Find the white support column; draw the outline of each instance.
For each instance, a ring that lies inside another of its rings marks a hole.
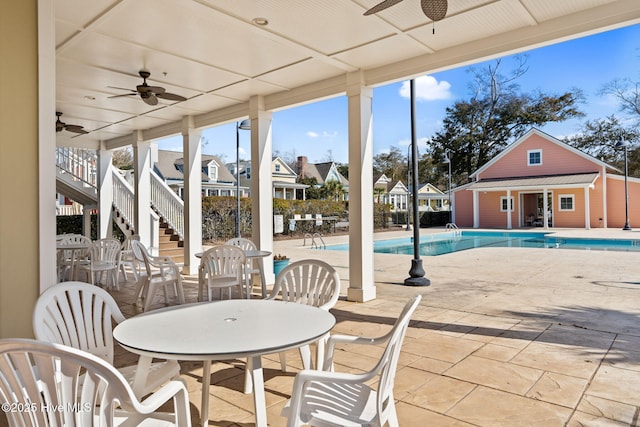
[[[98,169],[98,229],[97,238],[112,237],[112,216],[113,194],[113,177],[112,156],[113,152],[105,149],[104,142],[101,142],[98,157],[99,164]]]
[[[184,196],[184,261],[183,274],[197,274],[199,260],[194,255],[202,250],[202,180],[201,137],[202,131],[194,128],[193,116],[183,118],[182,127],[184,166],[183,172],[185,189]]]
[[[455,207],[456,203],[455,202],[455,193],[452,193],[451,196],[451,204],[449,208],[451,212],[451,221],[454,225],[456,222]]]
[[[273,252],[273,191],[271,165],[272,155],[272,112],[265,111],[263,97],[255,96],[250,99],[249,106],[249,116],[251,123],[251,166],[252,172],[251,176],[252,228],[252,240],[260,250]],[[275,279],[273,268],[272,256],[263,259],[266,284],[274,283]]]
[[[138,131],[134,136],[133,146],[134,164],[134,226],[135,233],[140,236],[140,242],[148,248],[152,243],[158,244],[152,238],[151,203],[151,182],[150,174],[152,162],[151,157],[151,142],[143,140],[142,132]],[[152,250],[152,252],[157,254],[157,250]]]
[[[507,189],[506,193],[507,203],[507,229],[512,229],[512,217],[513,211],[511,201],[511,191]]]
[[[548,192],[546,188],[544,188],[543,191],[543,225],[544,229],[548,229]]]
[[[55,17],[54,0],[37,0],[38,23],[37,68],[38,75],[37,84],[38,107],[37,152],[38,169],[37,196],[38,206],[37,219],[38,231],[37,254],[40,259],[32,260],[28,256],[23,259],[37,262],[38,283],[31,281],[32,277],[24,274],[17,266],[13,266],[24,284],[31,283],[19,292],[31,295],[33,290],[30,286],[34,286],[37,290],[42,291],[56,283],[56,251],[55,246],[56,224],[55,201],[52,196],[56,191],[56,166],[51,157],[56,148],[56,134],[50,120],[55,115],[56,96]],[[21,50],[24,59],[35,52]],[[12,185],[17,192],[26,190],[25,186],[17,187],[13,182]],[[10,295],[9,286],[0,286],[0,289]],[[29,150],[25,139],[20,145],[25,150]],[[2,196],[8,200],[12,200],[5,191]],[[14,63],[11,68],[17,67],[23,72],[27,72]],[[9,156],[7,160],[11,162],[18,157]],[[3,132],[4,137],[11,141],[10,136]],[[11,314],[6,313],[6,319],[11,318]],[[11,53],[3,52],[6,56],[11,57]],[[21,215],[25,212],[20,210],[16,215]],[[7,299],[8,304],[18,307]],[[21,26],[26,30],[30,24]],[[11,240],[6,234],[3,238]],[[16,85],[15,90],[21,91]],[[10,97],[5,91],[4,96]],[[16,282],[15,287],[22,283]],[[16,48],[21,45],[15,43]],[[18,253],[21,251],[14,247]],[[10,122],[10,118],[4,117]]]
[[[356,72],[347,75],[348,119],[349,149],[349,179],[350,183],[349,206],[349,287],[347,291],[347,299],[351,301],[365,302],[376,298],[376,289],[374,280],[373,231],[373,156],[372,127],[372,89],[364,86],[362,73]]]
[[[607,174],[606,167],[603,166],[601,170],[600,177],[602,181],[602,189],[603,187],[602,196],[602,201],[601,201],[603,208],[603,214],[602,221],[600,225],[605,228],[608,228],[608,220],[607,197]]]
[[[585,186],[584,191],[585,213],[585,229],[589,230],[591,228],[590,225],[590,197],[589,186]]]
[[[474,190],[473,191],[473,228],[479,228],[479,195],[478,191]]]

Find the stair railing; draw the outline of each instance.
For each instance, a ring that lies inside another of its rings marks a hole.
[[[71,147],[56,147],[56,164],[59,172],[67,173],[76,181],[80,182],[85,186],[97,188],[97,155],[95,151],[86,149]]]
[[[134,190],[133,188],[116,168],[113,168],[113,204],[125,221],[134,230],[136,229],[134,220],[135,204]]]
[[[97,189],[97,171],[98,157],[96,151],[71,147],[56,147],[56,164],[59,172],[68,174],[83,185]],[[176,233],[180,238],[184,239],[184,201],[151,169],[151,205],[156,211]],[[113,203],[115,207],[134,230],[134,205],[135,201],[134,190],[121,173],[114,169],[113,190]]]
[[[175,232],[182,240],[184,237],[184,201],[151,169],[151,205],[164,220]]]

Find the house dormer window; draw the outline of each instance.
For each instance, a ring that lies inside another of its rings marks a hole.
[[[527,152],[528,166],[535,166],[542,165],[542,151],[541,149],[538,149],[534,150],[528,150]]]
[[[280,168],[281,169],[279,164],[276,164],[275,167],[275,172],[280,172]]]
[[[217,180],[218,176],[218,167],[212,164],[209,164],[208,167],[208,172],[207,174],[210,180]]]

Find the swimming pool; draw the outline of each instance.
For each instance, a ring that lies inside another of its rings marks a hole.
[[[440,233],[420,237],[420,256],[435,256],[474,248],[489,247],[510,247],[593,250],[606,251],[631,251],[640,252],[640,240],[570,238],[547,236],[548,233],[524,232],[464,231],[456,233]],[[379,253],[406,254],[413,254],[413,238],[402,238],[400,239],[379,240],[374,242],[374,252]],[[330,250],[348,250],[349,244],[326,246]]]

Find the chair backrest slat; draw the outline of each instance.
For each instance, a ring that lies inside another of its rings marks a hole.
[[[283,301],[294,302],[323,308],[327,310],[335,306],[339,296],[340,288],[340,279],[338,274],[334,268],[326,262],[319,260],[300,260],[285,266],[276,279],[275,285],[269,298],[274,299],[279,296]]]
[[[25,339],[0,339],[0,401],[4,403],[24,405],[30,403],[35,405],[36,411],[12,411],[6,412],[10,425],[23,426],[82,426],[98,424],[108,426],[112,425],[115,405],[126,411],[134,413],[139,411],[141,407],[128,384],[119,372],[108,363],[93,355],[73,348],[45,342]],[[40,408],[56,408],[47,411]],[[98,420],[93,419],[98,414]]]
[[[39,298],[34,309],[33,320],[34,335],[39,340],[66,345],[89,352],[112,364],[114,353],[112,331],[112,321],[119,322],[123,321],[124,317],[112,296],[102,288],[83,282],[63,282],[46,289]]]

